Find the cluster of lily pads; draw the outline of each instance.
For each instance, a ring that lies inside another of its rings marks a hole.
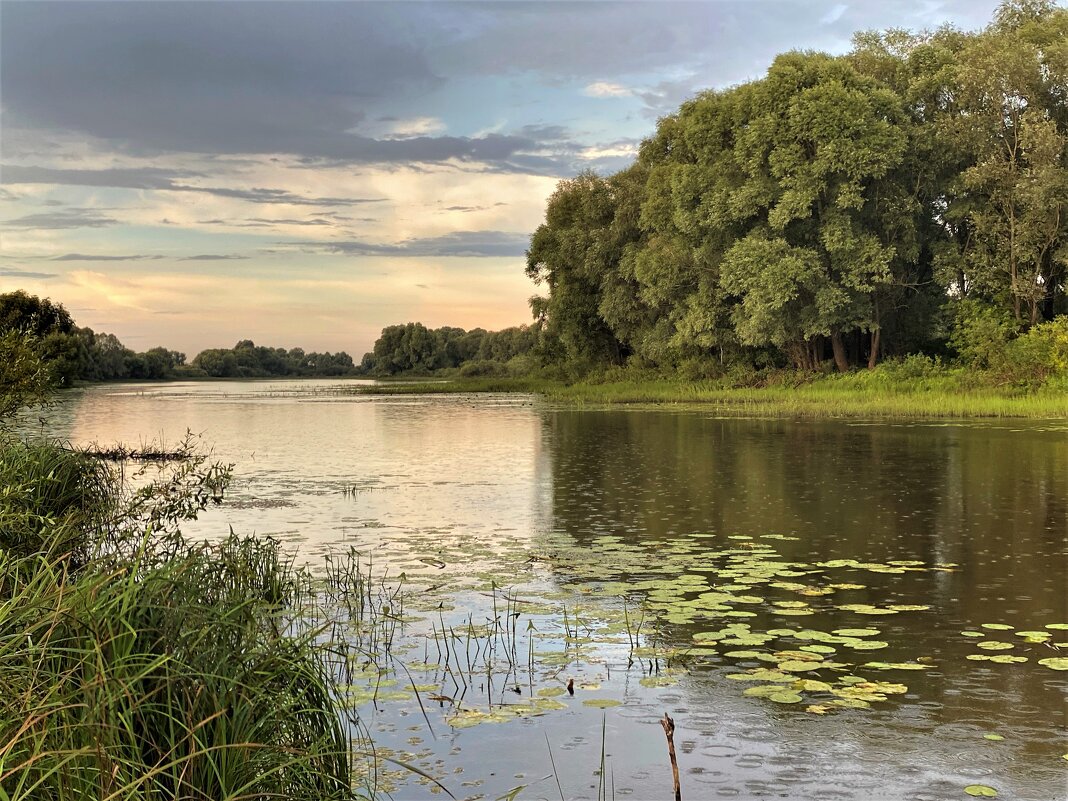
[[[970,638],[985,638],[975,644],[985,652],[999,652],[1012,651],[1021,645],[1042,645],[1052,649],[1054,653],[1064,652],[1068,654],[1068,641],[1053,642],[1054,632],[1068,631],[1068,623],[1055,623],[1045,624],[1044,630],[1014,630],[1013,626],[1002,623],[983,623],[979,628],[997,632],[1012,632],[1018,638],[1017,642],[989,639],[985,639],[987,633],[975,629],[960,631],[962,636]],[[967,660],[1004,664],[1023,663],[1029,661],[1029,657],[1018,653],[974,653],[966,656]],[[1037,664],[1058,671],[1068,671],[1068,657],[1050,656],[1037,659]]]
[[[556,645],[555,650],[538,652],[542,669],[577,663],[584,657],[572,649],[585,644],[612,645],[628,643],[630,660],[657,657],[667,660],[729,660],[738,666],[727,678],[754,684],[742,693],[781,704],[807,703],[806,710],[817,715],[844,708],[864,708],[908,691],[907,685],[877,677],[885,671],[922,671],[931,667],[931,658],[877,660],[869,653],[902,647],[878,628],[856,626],[824,630],[814,627],[787,627],[785,622],[832,612],[874,618],[928,610],[926,604],[870,604],[841,598],[842,594],[870,589],[855,574],[900,574],[928,571],[952,571],[957,565],[904,559],[874,562],[846,558],[806,563],[785,557],[771,543],[797,541],[796,537],[774,533],[757,537],[706,534],[669,539],[654,550],[616,535],[602,535],[585,544],[559,535],[547,535],[539,542],[541,555],[525,560],[527,574],[517,582],[532,587],[542,570],[565,587],[544,586],[515,609],[539,628],[529,634],[530,641]],[[411,607],[448,612],[460,592],[496,592],[497,565],[530,553],[531,542],[504,538],[493,543],[436,538],[434,552],[414,557],[411,540],[397,553],[400,576],[413,583],[435,582]],[[1029,661],[1016,646],[1049,646],[1051,655],[1034,660],[1052,670],[1068,670],[1068,659],[1057,655],[1068,643],[1053,642],[1052,632],[1068,629],[1068,624],[1048,623],[1043,630],[1015,630],[1016,643],[986,638],[985,631],[1011,631],[1007,624],[989,623],[961,635],[983,640],[967,659],[1005,665]],[[532,686],[533,697],[504,709],[454,715],[449,722],[464,725],[550,711]],[[552,619],[566,614],[569,599],[596,596],[596,624],[581,633]],[[667,672],[642,678],[645,686],[664,686],[678,680]],[[679,645],[679,629],[694,629],[690,645]],[[847,571],[852,574],[844,581],[833,574]],[[611,705],[616,699],[586,699]],[[466,564],[466,569],[441,569]]]
[[[746,536],[696,535],[651,545],[608,534],[583,543],[563,534],[543,534],[534,542],[512,531],[492,540],[431,532],[394,541],[380,532],[375,554],[380,599],[389,599],[374,620],[401,630],[389,656],[352,664],[348,682],[340,687],[352,707],[402,702],[454,730],[539,716],[578,706],[605,710],[626,703],[612,674],[639,669],[642,688],[672,686],[696,666],[727,666],[719,675],[742,686],[740,694],[772,704],[797,707],[815,715],[867,708],[910,692],[898,673],[927,671],[935,662],[927,656],[908,657],[901,626],[886,626],[884,621],[930,609],[926,604],[874,602],[884,590],[868,576],[955,570],[955,564],[902,559],[883,562],[845,559],[803,561],[783,554],[797,538],[784,535]],[[967,659],[995,664],[1034,663],[1053,670],[1068,670],[1056,632],[1068,631],[1065,622],[1018,628],[1004,623],[986,623],[960,632],[978,647]],[[440,769],[420,750],[405,755],[436,776]],[[574,697],[565,694],[566,677],[575,676]],[[511,581],[503,590],[499,582],[507,574]]]

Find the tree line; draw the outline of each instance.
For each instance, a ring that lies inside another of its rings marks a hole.
[[[1049,321],[1068,312],[1068,11],[1046,0],[1017,0],[1002,4],[986,29],[970,34],[947,27],[923,34],[898,30],[858,34],[844,57],[802,51],[779,55],[761,80],[702,93],[661,119],[632,166],[607,177],[588,172],[559,183],[527,253],[526,274],[549,293],[530,299],[546,358],[578,365],[636,364],[668,367],[692,360],[812,369],[831,360],[841,372],[907,354],[975,356],[1037,328],[1052,337]],[[1068,330],[1063,316],[1054,326]]]
[[[459,368],[460,375],[497,375],[526,372],[534,366],[533,355],[541,339],[540,326],[516,326],[492,332],[477,328],[468,331],[455,327],[428,328],[420,322],[386,326],[370,352],[364,355],[359,371],[370,376],[394,375],[400,373],[430,373],[445,369]]]
[[[305,352],[302,348],[285,349],[257,346],[250,340],[242,340],[231,349],[210,349],[202,351],[188,363],[184,353],[158,346],[139,353],[127,347],[113,334],[95,332],[90,328],[77,326],[70,314],[61,304],[20,291],[0,294],[0,336],[26,337],[34,342],[34,350],[48,367],[53,381],[66,387],[76,381],[92,381],[218,377],[230,378],[300,376],[334,376],[352,374],[356,369],[351,356],[344,352],[332,353]]]

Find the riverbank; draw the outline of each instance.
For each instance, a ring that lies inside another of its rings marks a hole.
[[[667,378],[567,382],[527,377],[505,378],[467,378],[397,381],[356,390],[365,394],[534,393],[554,402],[583,405],[699,404],[724,415],[751,417],[854,418],[995,418],[1068,419],[1068,390],[1055,384],[1033,389],[966,385],[966,376],[952,373],[912,380],[889,381],[880,376],[859,373],[842,376],[826,376],[795,384],[785,383],[754,387],[731,387],[720,381],[689,381]]]

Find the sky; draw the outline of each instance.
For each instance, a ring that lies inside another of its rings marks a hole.
[[[250,339],[262,345],[349,352],[358,360],[386,325],[408,322],[494,329],[530,322],[528,298],[538,290],[524,275],[524,252],[557,182],[588,168],[606,174],[627,166],[658,120],[696,92],[760,78],[777,53],[795,49],[847,52],[853,31],[885,28],[984,27],[997,0],[710,0],[706,2],[112,2],[4,2],[0,3],[0,293],[20,289],[64,303],[80,325],[115,334],[135,350],[161,345],[189,354]]]

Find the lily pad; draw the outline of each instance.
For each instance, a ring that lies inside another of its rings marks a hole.
[[[780,685],[762,685],[760,686],[750,687],[743,691],[743,695],[757,697],[766,697],[775,693],[785,693],[790,692],[790,688]]]
[[[980,627],[990,630],[1010,630],[1014,627],[1006,624],[996,623],[983,623]]]
[[[855,650],[861,651],[868,650],[876,650],[888,647],[888,643],[884,641],[868,640],[863,640],[853,643],[848,643],[847,646]]]
[[[645,687],[662,687],[671,686],[677,684],[677,678],[669,676],[648,676],[640,679],[639,684]]]
[[[989,733],[983,735],[985,740],[994,741],[1003,741],[1004,737],[995,733]]]
[[[802,696],[795,692],[785,691],[770,694],[766,697],[770,700],[777,703],[788,704],[798,703],[803,700]]]
[[[1015,631],[1016,635],[1022,638],[1029,643],[1040,643],[1049,640],[1052,636],[1049,632],[1043,631]]]
[[[968,795],[973,797],[994,798],[998,796],[998,791],[994,788],[989,786],[978,784],[975,784],[964,787],[964,792]]]
[[[978,643],[976,647],[986,650],[1009,650],[1014,647],[1012,643],[1003,642],[990,640]]]
[[[1064,671],[1068,670],[1068,658],[1060,657],[1051,657],[1038,660],[1038,663],[1051,669],[1059,671]]]
[[[582,702],[584,706],[604,709],[605,708],[620,706],[622,702],[616,699],[604,698],[598,699],[586,699]]]
[[[862,709],[871,707],[867,701],[856,698],[837,698],[827,702],[831,705],[848,708]]]
[[[859,637],[874,636],[881,633],[879,629],[871,628],[847,628],[843,629],[837,629],[833,631],[833,634],[845,637]]]
[[[814,670],[818,670],[823,666],[822,662],[815,662],[796,660],[786,660],[778,664],[779,670],[790,672],[801,672]]]
[[[558,695],[562,695],[567,691],[562,687],[544,687],[537,691],[537,693],[540,697],[547,698],[552,698]]]

